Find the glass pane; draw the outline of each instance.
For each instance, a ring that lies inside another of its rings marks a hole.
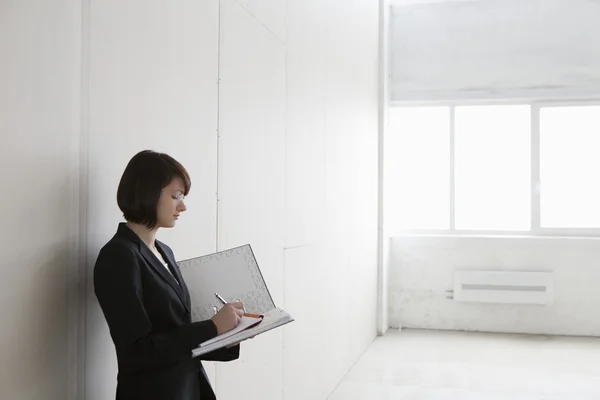
[[[401,107],[390,109],[390,125],[385,136],[385,182],[384,191],[386,195],[385,218],[388,229],[449,229],[450,209],[449,210],[450,112],[449,107]]]
[[[530,230],[531,223],[530,219],[531,145],[530,107],[525,105],[511,105],[507,106],[479,106],[459,107],[455,108],[455,225],[457,230],[470,230],[517,231]]]
[[[600,159],[598,152],[600,141],[600,106],[579,106],[577,107],[546,107],[540,109],[540,138],[541,222],[542,227],[557,228],[600,228],[600,185],[598,181],[598,171],[600,171]]]

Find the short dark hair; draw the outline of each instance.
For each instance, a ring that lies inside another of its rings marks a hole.
[[[181,164],[169,155],[149,150],[143,150],[131,158],[124,171],[117,190],[117,203],[126,221],[142,224],[152,230],[157,224],[157,209],[162,189],[169,185],[174,178],[178,177],[183,180],[185,188],[184,196],[188,194],[191,187],[191,180],[187,171]]]

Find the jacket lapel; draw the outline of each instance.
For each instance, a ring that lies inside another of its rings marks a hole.
[[[140,252],[149,265],[151,265],[158,274],[174,289],[187,311],[190,312],[190,307],[188,290],[184,285],[180,272],[173,266],[174,262],[167,254],[157,241],[157,247],[159,251],[168,262],[170,264],[171,270],[175,272],[176,281],[173,275],[167,271],[165,267],[153,253],[147,245],[142,242],[140,238],[123,223],[119,224],[118,233],[119,234],[137,243],[138,243]],[[177,281],[182,282],[181,286]]]
[[[188,311],[191,307],[191,301],[189,292],[179,268],[175,260],[171,256],[169,252],[165,251],[162,244],[158,240],[155,245],[163,257],[168,263],[170,268],[179,284],[178,286],[181,291],[183,296],[182,300]]]
[[[173,288],[184,305],[188,309],[183,291],[181,287],[172,275],[145,244],[141,243],[140,248],[142,255],[146,260],[165,281]]]

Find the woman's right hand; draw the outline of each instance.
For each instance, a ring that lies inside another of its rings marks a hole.
[[[233,302],[227,304],[223,306],[215,316],[211,318],[211,319],[217,328],[218,334],[224,333],[236,327],[240,321],[244,313],[244,302]]]

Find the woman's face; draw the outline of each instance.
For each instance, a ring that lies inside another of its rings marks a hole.
[[[185,186],[183,180],[176,176],[162,191],[157,208],[157,227],[162,227],[169,228],[174,227],[180,214],[187,209],[184,203],[184,198]]]

